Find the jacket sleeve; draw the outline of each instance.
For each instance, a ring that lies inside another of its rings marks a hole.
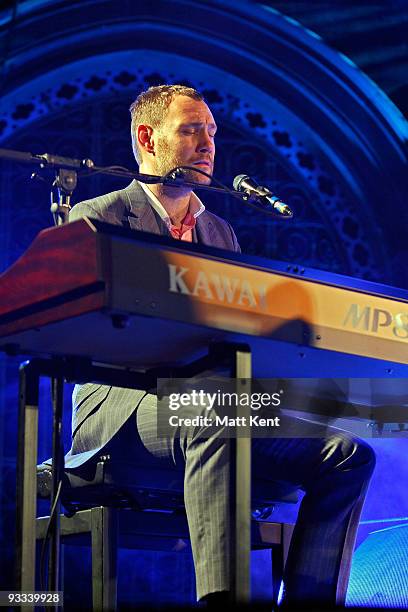
[[[69,213],[69,222],[77,220],[82,218],[86,216],[91,218],[96,219],[103,221],[104,217],[98,208],[95,204],[95,200],[87,200],[89,201],[80,202],[73,206]]]
[[[109,194],[103,195],[96,198],[83,201],[74,205],[69,214],[69,221],[74,221],[82,218],[85,216],[112,224],[118,225],[122,225],[122,221],[124,206],[122,198],[120,196],[120,192],[114,192]]]

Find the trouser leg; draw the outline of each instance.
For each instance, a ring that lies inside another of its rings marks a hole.
[[[197,600],[209,593],[228,590],[230,582],[229,539],[229,441],[217,436],[213,438],[190,440],[186,447],[185,489],[184,494],[186,511],[188,520],[196,575]]]
[[[137,425],[139,434],[145,447],[155,456],[172,461],[175,466],[184,466],[184,498],[195,568],[197,597],[199,599],[212,592],[227,590],[229,585],[229,531],[228,527],[229,507],[229,457],[230,449],[229,440],[223,438],[223,428],[218,428],[209,433],[208,428],[196,427],[184,427],[178,430],[171,429],[168,437],[157,435],[157,418],[148,402],[143,402],[137,413]]]
[[[305,490],[292,539],[284,575],[283,602],[290,604],[313,602],[332,604],[344,603],[358,523],[367,489],[375,464],[375,457],[371,447],[364,442],[341,432],[331,433],[336,430],[328,430],[326,439],[283,439],[254,441],[253,456],[255,475],[258,467],[265,466],[266,460],[272,464],[274,477],[299,485]]]
[[[278,480],[292,483],[305,491],[290,548],[284,576],[284,601],[291,603],[318,602],[331,604],[343,602],[345,595],[358,522],[367,487],[375,465],[374,452],[366,443],[338,430],[322,428],[322,437],[296,438],[272,438],[254,439],[252,445],[253,480],[260,474],[263,480]],[[157,423],[152,406],[142,403],[137,414],[138,430],[144,445],[153,455],[170,458],[176,463],[185,462],[185,501],[196,573],[198,599],[209,593],[227,589],[229,582],[228,534],[229,494],[229,440],[224,438],[222,428],[210,433],[207,428],[186,427],[168,437],[157,438]]]

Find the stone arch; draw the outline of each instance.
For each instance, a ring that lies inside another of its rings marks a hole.
[[[54,8],[45,2],[14,27],[23,40],[33,23],[40,34],[33,48],[16,43],[9,73],[12,79],[0,106],[0,142],[9,147],[53,117],[74,111],[81,105],[103,104],[109,107],[129,100],[147,83],[184,81],[202,89],[224,128],[219,169],[231,181],[234,172],[250,172],[269,185],[293,206],[297,214],[290,226],[232,208],[231,203],[215,201],[215,209],[226,212],[237,229],[245,250],[296,263],[391,283],[397,282],[389,256],[395,249],[395,224],[384,213],[384,202],[390,201],[402,220],[408,216],[403,206],[406,125],[395,108],[363,74],[344,57],[326,47],[314,34],[269,8],[229,2],[174,1],[170,12],[166,2],[139,2],[137,15],[128,2],[120,17],[110,3],[97,0],[81,4],[81,13],[64,1]],[[45,36],[51,20],[58,24],[55,36]],[[82,27],[85,10],[87,28]],[[243,160],[238,169],[234,161]]]

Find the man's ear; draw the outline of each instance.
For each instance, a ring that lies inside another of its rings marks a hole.
[[[146,152],[155,155],[155,146],[153,133],[153,129],[151,126],[140,124],[137,128],[137,140],[140,148]]]

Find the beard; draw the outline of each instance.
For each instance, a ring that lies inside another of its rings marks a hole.
[[[179,155],[175,155],[173,148],[165,137],[160,140],[160,145],[157,150],[156,165],[156,173],[161,176],[168,174],[173,168],[181,166],[192,166],[192,162],[188,162]],[[211,178],[206,176],[192,169],[190,170],[184,170],[184,180],[205,184],[211,184]],[[213,165],[209,166],[211,167],[197,168],[197,170],[201,170],[212,176],[213,170]]]

